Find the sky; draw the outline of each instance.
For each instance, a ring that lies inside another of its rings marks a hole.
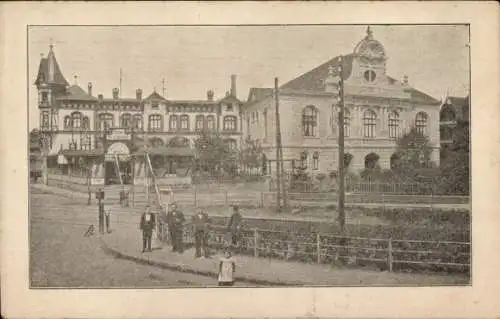
[[[250,87],[273,87],[275,76],[283,84],[338,55],[352,53],[355,46],[366,34],[366,26],[360,25],[286,26],[99,26],[31,26],[28,31],[28,53],[30,129],[38,126],[37,93],[34,85],[42,52],[46,57],[52,40],[56,57],[65,77],[70,84],[76,83],[86,90],[88,81],[93,83],[93,95],[102,94],[106,97],[111,97],[112,88],[120,86],[120,67],[122,71],[122,97],[135,97],[135,89],[141,88],[145,97],[155,90],[162,94],[162,79],[165,79],[166,99],[206,99],[206,90],[215,90],[215,98],[224,96],[230,87],[230,74],[237,74],[237,96],[246,101]],[[372,25],[374,38],[380,41],[386,50],[388,75],[400,80],[407,74],[410,85],[438,99],[446,95],[465,96],[469,91],[469,31],[467,26],[436,26]]]

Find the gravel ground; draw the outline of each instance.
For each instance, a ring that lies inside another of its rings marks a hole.
[[[71,200],[51,195],[32,194],[31,199],[30,260],[30,282],[32,288],[107,288],[111,287],[120,288],[130,288],[165,287],[214,286],[217,282],[212,278],[175,272],[117,259],[103,252],[96,237],[83,237],[84,233],[90,223],[94,222],[92,215],[82,213],[74,221],[68,220],[68,216],[59,210],[51,210],[51,207],[58,207],[71,204]],[[65,220],[58,221],[58,216]],[[246,285],[239,282],[238,286]]]

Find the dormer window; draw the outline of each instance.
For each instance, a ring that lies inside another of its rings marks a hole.
[[[48,92],[42,92],[41,94],[41,98],[42,102],[47,103],[48,101]]]
[[[229,112],[233,112],[233,105],[232,104],[228,104],[226,108],[226,111]]]
[[[152,102],[152,109],[158,109],[159,107],[159,103],[157,102]]]
[[[374,81],[376,77],[376,73],[372,70],[369,70],[364,72],[364,76],[365,80],[369,82],[373,82]]]

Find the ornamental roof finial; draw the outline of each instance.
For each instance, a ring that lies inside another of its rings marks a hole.
[[[49,47],[51,52],[53,49],[53,40],[54,39],[50,38],[50,42]]]
[[[370,26],[368,26],[367,29],[366,34],[367,32],[367,37],[370,38],[374,37],[373,36],[373,31],[372,31]]]

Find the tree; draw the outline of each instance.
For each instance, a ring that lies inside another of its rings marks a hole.
[[[247,137],[240,148],[239,155],[241,163],[248,167],[254,168],[262,166],[262,162],[263,150],[260,141],[256,140],[251,140],[253,139]]]
[[[396,155],[398,159],[395,169],[410,172],[417,169],[428,168],[432,166],[431,164],[430,157],[432,151],[429,140],[426,136],[419,132],[413,127],[409,132],[405,134],[397,140],[397,148]]]
[[[201,168],[210,172],[215,172],[222,173],[224,169],[227,169],[234,165],[236,156],[236,151],[231,149],[221,135],[217,132],[202,131],[194,142],[195,148],[198,154],[198,158]]]

